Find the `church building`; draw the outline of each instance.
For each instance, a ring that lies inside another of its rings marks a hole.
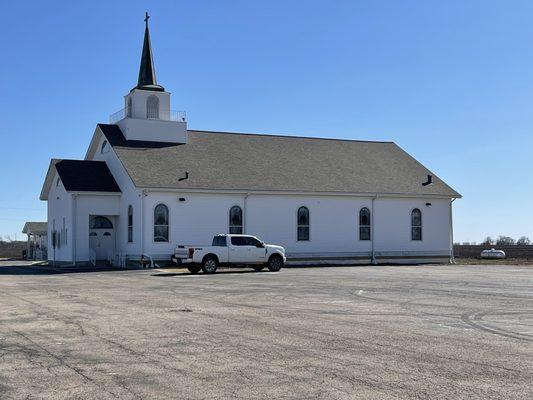
[[[124,108],[111,116],[108,124],[97,124],[83,160],[51,159],[40,197],[48,206],[48,259],[61,263],[95,263],[101,260],[123,265],[142,257],[169,262],[177,244],[209,245],[214,235],[222,233],[243,233],[257,236],[265,242],[285,246],[289,263],[399,263],[448,262],[453,260],[452,202],[460,195],[393,142],[342,140],[304,137],[188,130],[185,112],[171,110],[170,93],[156,81],[147,17],[137,85],[124,96]]]

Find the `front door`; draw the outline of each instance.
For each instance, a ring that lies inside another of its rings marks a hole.
[[[106,260],[113,256],[115,245],[115,234],[113,225],[109,218],[101,216],[90,216],[89,242],[89,246],[95,253],[96,260]]]

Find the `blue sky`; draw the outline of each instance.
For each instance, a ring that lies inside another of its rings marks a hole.
[[[25,220],[45,220],[47,205],[38,198],[50,158],[83,158],[96,123],[107,121],[109,115],[122,107],[123,97],[136,83],[142,42],[144,10],[149,10],[158,82],[173,93],[173,109],[186,110],[190,128],[197,129],[284,134],[368,140],[393,140],[465,196],[454,203],[455,233],[458,241],[480,241],[485,235],[533,236],[533,30],[531,1],[404,1],[333,1],[96,1],[86,2],[2,2],[3,17],[0,26],[2,42],[0,73],[3,93],[0,97],[2,172],[0,176],[0,235],[22,238],[21,229]]]

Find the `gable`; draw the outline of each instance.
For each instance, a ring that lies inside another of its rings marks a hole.
[[[40,196],[40,200],[48,200],[48,196],[51,186],[55,184],[54,180],[56,176],[60,179],[60,183],[67,192],[98,192],[119,193],[120,189],[109,169],[106,163],[102,161],[74,160],[66,160],[52,159],[48,171]]]

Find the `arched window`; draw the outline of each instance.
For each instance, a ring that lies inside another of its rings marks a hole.
[[[133,98],[129,97],[127,102],[126,111],[126,117],[132,118],[132,99]]]
[[[159,119],[159,101],[158,97],[154,95],[150,95],[147,99],[147,118],[152,119]]]
[[[61,182],[60,178],[57,178],[56,185],[57,186],[59,186]]]
[[[229,233],[232,234],[242,234],[243,232],[243,226],[242,209],[238,206],[232,206],[229,212]]]
[[[101,154],[107,153],[109,150],[107,144],[108,146],[108,141],[106,140],[105,139],[102,143],[100,151]]]
[[[158,204],[154,210],[154,242],[169,242],[169,214],[168,207],[163,204]]]
[[[421,241],[422,239],[422,215],[421,211],[417,208],[416,208],[412,210],[411,215],[411,239],[414,241]]]
[[[307,207],[303,206],[298,209],[297,214],[297,241],[309,241],[310,235],[310,220],[309,211]]]
[[[362,240],[371,240],[371,214],[369,209],[365,207],[360,210],[359,215],[359,239]]]
[[[102,216],[94,216],[90,218],[90,222],[89,227],[91,229],[113,229],[113,225],[111,221],[106,217]]]
[[[128,224],[127,225],[127,235],[128,241],[129,243],[133,242],[133,209],[131,205],[128,206],[127,220]]]

